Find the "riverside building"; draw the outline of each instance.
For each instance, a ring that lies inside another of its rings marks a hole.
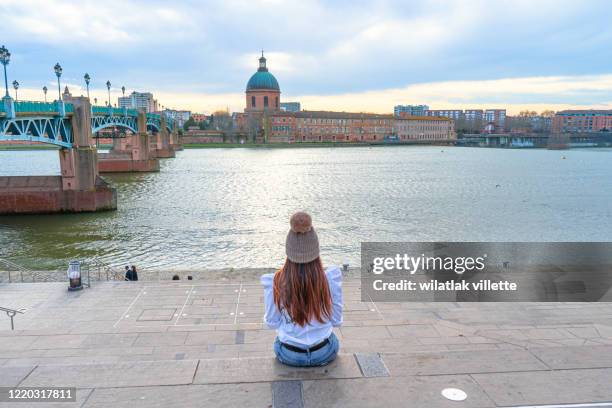
[[[261,142],[278,143],[311,142],[334,142],[407,143],[411,142],[424,143],[453,143],[456,139],[453,120],[445,117],[410,116],[407,112],[398,112],[398,116],[391,114],[384,114],[345,112],[289,110],[282,109],[283,105],[280,99],[281,90],[278,81],[268,69],[267,62],[262,51],[258,69],[248,81],[245,92],[246,102],[245,112],[234,115],[237,131],[246,135],[248,140]]]
[[[396,142],[443,143],[455,141],[453,121],[447,118],[441,118],[403,115],[399,117],[385,114],[359,113],[320,111],[302,111],[300,112],[280,112],[272,113],[267,116],[268,141],[272,143],[279,142]]]
[[[411,116],[427,116],[427,112],[429,109],[429,105],[396,105],[394,108],[394,115],[397,117],[403,114]]]
[[[584,133],[606,131],[612,131],[612,110],[565,110],[556,113],[552,120],[552,131],[556,133]]]

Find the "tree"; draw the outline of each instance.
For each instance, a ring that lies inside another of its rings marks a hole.
[[[188,131],[190,126],[197,126],[197,124],[193,118],[191,117],[186,121],[185,122],[183,126],[183,129],[186,131]]]
[[[231,116],[228,111],[215,111],[211,116],[211,128],[217,130],[224,132],[224,141],[229,138],[232,142],[235,138],[234,120]]]
[[[550,118],[554,117],[555,115],[555,111],[551,110],[544,110],[540,115],[543,117]]]
[[[518,116],[522,118],[532,118],[538,116],[536,111],[535,111],[523,110],[525,111],[521,111]]]

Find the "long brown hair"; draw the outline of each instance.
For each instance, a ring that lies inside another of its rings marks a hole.
[[[302,264],[295,263],[287,259],[283,267],[275,274],[273,287],[275,304],[279,310],[285,310],[292,321],[302,327],[314,319],[323,323],[331,317],[332,309],[332,301],[327,279],[320,258],[318,258],[310,262]]]

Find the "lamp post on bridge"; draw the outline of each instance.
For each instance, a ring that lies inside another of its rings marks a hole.
[[[9,63],[10,59],[10,55],[11,55],[7,48],[3,45],[0,49],[0,63],[2,63],[4,69],[5,91],[5,97],[10,98],[8,88],[7,71],[6,67]]]
[[[60,78],[62,74],[63,70],[60,64],[58,63],[56,63],[54,67],[54,71],[57,77],[58,85],[58,100],[60,101],[62,100],[61,93]]]
[[[106,83],[106,84],[108,92],[108,106],[111,107],[110,91],[111,85],[111,83],[108,79]]]
[[[18,99],[18,94],[19,82],[16,80],[14,80],[12,84],[15,90],[15,96],[16,94],[15,101],[19,100]]]
[[[87,97],[89,100],[90,96],[89,91],[89,86],[91,78],[89,74],[87,73],[85,73],[84,78],[86,85],[87,93]]]
[[[47,102],[47,94],[48,88],[45,86],[43,86],[43,88],[45,103]]]

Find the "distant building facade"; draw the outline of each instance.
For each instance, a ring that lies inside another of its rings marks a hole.
[[[281,102],[280,105],[280,110],[288,112],[298,112],[301,110],[301,106],[300,102]]]
[[[483,110],[481,109],[467,109],[466,111],[465,109],[463,116],[464,120],[469,121],[482,121],[484,116],[483,114]]]
[[[191,112],[187,110],[176,110],[166,109],[162,112],[166,115],[166,117],[171,119],[181,127],[183,126],[185,122],[189,120],[191,116]]]
[[[149,113],[156,112],[158,109],[157,102],[154,98],[152,93],[148,92],[137,92],[133,91],[129,96],[122,96],[118,98],[118,107],[123,108],[123,107],[131,109],[142,109]]]
[[[119,108],[127,108],[131,109],[132,107],[132,98],[129,96],[123,96],[118,98],[118,104]]]
[[[565,110],[556,113],[552,120],[552,131],[556,133],[586,133],[593,132],[612,131],[612,110]]]
[[[427,112],[429,109],[429,105],[396,105],[394,108],[394,116],[399,117],[401,113],[403,113],[409,116],[427,116]]]
[[[277,79],[268,71],[266,60],[262,52],[257,72],[252,75],[247,84],[245,93],[246,101],[244,112],[232,114],[237,133],[251,141],[278,143],[309,142],[372,142],[376,143],[395,142],[449,143],[456,141],[453,120],[442,117],[427,117],[425,113],[428,107],[426,105],[398,108],[397,115],[347,112],[313,111],[302,111],[299,102],[281,103],[280,98],[281,91]]]
[[[451,119],[455,120],[459,120],[463,118],[463,110],[429,110],[426,112],[426,116],[435,117],[442,117]]]
[[[315,111],[302,111],[298,112],[279,112],[271,114],[267,117],[268,141],[273,143],[278,142],[400,142],[449,142],[455,139],[453,121],[446,118],[434,118],[404,115],[398,118],[393,115],[362,113]]]
[[[205,114],[199,113],[191,113],[191,116],[190,116],[196,123],[200,123],[205,121],[208,120],[209,116]]]
[[[63,101],[67,101],[71,100],[72,96],[72,95],[69,90],[68,86],[65,86],[64,92],[62,94],[62,99]]]
[[[506,120],[506,109],[485,109],[483,116],[483,120],[485,123],[486,128],[492,130],[488,133],[493,133],[502,132],[505,130]]]

